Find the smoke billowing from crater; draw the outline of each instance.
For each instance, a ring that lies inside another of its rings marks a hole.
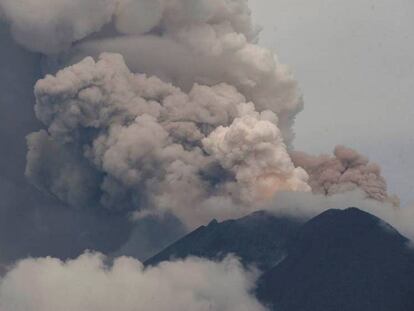
[[[270,51],[257,45],[259,29],[253,24],[247,0],[0,0],[0,19],[7,23],[15,40],[27,49],[42,54],[44,69],[50,73],[35,84],[35,113],[44,128],[27,136],[28,151],[25,175],[38,189],[59,199],[65,206],[52,215],[50,206],[25,215],[41,234],[31,244],[40,245],[43,252],[63,257],[76,257],[85,248],[97,248],[113,255],[129,253],[143,259],[165,245],[165,236],[171,239],[183,233],[182,223],[190,229],[216,218],[220,220],[239,217],[259,209],[308,218],[330,208],[343,208],[354,205],[382,217],[412,238],[412,211],[395,208],[398,200],[389,194],[379,167],[355,151],[341,146],[336,148],[333,156],[313,156],[293,150],[295,116],[301,111],[303,104],[297,85],[288,68]],[[134,309],[169,310],[266,310],[251,295],[256,275],[243,269],[235,259],[216,262],[193,259],[169,263],[146,269],[137,260],[122,257],[109,266],[101,255],[87,253],[76,259],[67,261],[49,258],[22,260],[0,280],[0,311],[39,310],[130,310]],[[59,244],[63,240],[74,241],[73,249]],[[21,221],[19,213],[15,212],[13,222]],[[63,220],[67,229],[60,232]]]
[[[258,29],[252,22],[246,0],[152,1],[125,0],[98,5],[111,11],[112,21],[102,15],[94,27],[86,23],[81,35],[70,38],[72,46],[57,44],[64,53],[48,59],[61,64],[73,64],[36,83],[36,116],[47,128],[28,136],[29,151],[26,174],[37,187],[56,196],[75,208],[100,208],[133,215],[138,219],[151,215],[173,214],[189,228],[208,222],[211,218],[226,219],[242,216],[256,209],[280,191],[311,191],[327,195],[360,189],[370,198],[381,201],[397,201],[386,193],[386,184],[378,167],[353,151],[338,146],[333,159],[327,156],[313,157],[292,150],[294,117],[302,109],[302,102],[295,82],[286,67],[269,51],[257,45]],[[87,37],[96,25],[109,23],[99,35]],[[44,45],[45,54],[56,53],[55,48]],[[68,10],[67,14],[83,17]]]
[[[302,167],[307,171],[310,177],[309,182],[313,192],[317,194],[332,195],[357,190],[362,190],[368,198],[383,202],[388,202],[399,207],[399,199],[394,195],[388,194],[386,181],[381,174],[381,169],[378,164],[370,162],[369,159],[350,148],[343,146],[336,146],[333,156],[326,155],[316,156],[309,155],[305,153],[296,151],[292,152],[292,158],[295,165]]]
[[[355,190],[370,202],[374,201],[390,210],[397,200],[387,192],[386,183],[378,167],[356,152],[343,147],[337,147],[334,156],[313,157],[293,150],[295,116],[301,111],[303,104],[297,85],[288,68],[279,62],[275,54],[257,44],[259,29],[252,22],[247,0],[104,0],[68,1],[0,0],[0,18],[7,23],[15,40],[29,50],[42,53],[44,69],[51,73],[36,83],[36,115],[43,125],[43,129],[29,135],[26,174],[30,181],[45,193],[51,194],[76,211],[85,210],[91,215],[98,209],[109,215],[123,216],[138,220],[166,215],[178,218],[189,229],[216,218],[221,220],[238,217],[266,206],[285,191],[304,197],[320,194],[328,199]]]
[[[195,84],[188,93],[155,77],[131,73],[120,55],[103,54],[97,62],[90,58],[39,81],[35,88],[37,103],[35,108],[37,117],[47,126],[47,130],[31,134],[28,138],[29,149],[26,175],[42,189],[51,192],[62,200],[75,207],[91,207],[96,206],[119,211],[133,211],[140,215],[172,213],[190,227],[205,223],[214,217],[229,218],[241,216],[255,209],[254,204],[264,196],[270,196],[279,190],[310,191],[304,169],[294,167],[279,129],[277,115],[269,110],[258,112],[252,102],[247,102],[246,97],[233,86],[223,83],[211,86]]]

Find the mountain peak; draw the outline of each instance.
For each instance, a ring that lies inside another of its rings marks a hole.
[[[263,270],[267,270],[280,261],[285,256],[288,240],[289,242],[302,224],[302,221],[284,217],[278,217],[265,211],[259,211],[239,219],[220,222],[216,220],[212,220],[207,226],[203,226],[190,233],[144,263],[147,265],[154,265],[162,261],[173,259],[181,259],[190,256],[195,256],[212,259],[221,259],[229,254],[233,254],[240,258],[244,264],[248,265],[253,264]]]
[[[377,217],[356,208],[350,208],[343,210],[329,210],[312,219],[301,227],[289,246],[287,258],[277,266],[265,273],[259,282],[258,295],[261,299],[272,304],[276,310],[303,311],[309,310],[328,311],[334,310],[349,311],[386,311],[390,310],[407,311],[414,310],[414,254],[407,246],[408,240],[387,224]]]
[[[338,221],[344,223],[348,221],[352,222],[353,221],[360,223],[377,223],[381,220],[375,216],[360,209],[356,207],[350,207],[346,209],[330,209],[324,212],[312,219],[309,223],[316,222],[320,222],[327,221],[334,222]]]
[[[215,226],[219,224],[219,222],[215,219],[213,219],[213,221],[212,219],[208,225],[208,227]]]

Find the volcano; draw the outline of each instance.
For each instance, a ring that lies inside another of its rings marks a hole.
[[[378,218],[355,208],[344,210],[330,210],[319,215],[302,226],[288,248],[288,256],[278,265],[272,268],[260,278],[257,293],[259,298],[269,306],[271,310],[288,311],[414,311],[414,252],[410,241],[404,237],[388,224]]]
[[[282,260],[286,255],[287,244],[299,229],[303,222],[294,218],[284,217],[279,217],[263,211],[259,211],[245,217],[235,220],[230,220],[219,223],[215,219],[206,226],[202,226],[176,242],[145,262],[146,265],[155,265],[163,261],[178,259],[183,259],[190,256],[194,256],[216,260],[222,259],[228,255],[232,254],[240,258],[245,265],[254,265],[263,271],[266,271]]]
[[[240,219],[221,222],[213,221],[208,225],[199,228],[171,245],[157,255],[146,261],[145,265],[155,265],[163,261],[185,258],[191,256],[219,260],[230,254],[237,255],[246,266],[253,265],[259,268],[263,273],[258,281],[256,295],[270,310],[288,311],[414,311],[414,249],[411,242],[391,226],[377,217],[355,208],[350,208],[345,210],[329,210],[306,222],[297,219],[280,217],[267,212],[259,211]]]

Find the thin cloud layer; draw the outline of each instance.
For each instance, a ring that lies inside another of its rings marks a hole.
[[[345,209],[351,207],[356,207],[376,216],[390,224],[409,239],[414,240],[414,208],[413,206],[399,207],[395,206],[391,201],[379,201],[369,197],[363,189],[358,189],[353,191],[348,191],[327,196],[324,194],[319,194],[299,192],[287,192],[281,193],[272,200],[260,207],[278,215],[286,215],[307,220],[325,211],[333,208],[338,209]]]

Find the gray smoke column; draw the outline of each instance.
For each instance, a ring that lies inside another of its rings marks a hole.
[[[205,223],[214,217],[222,219],[238,217],[256,209],[255,204],[281,190],[308,191],[307,176],[303,169],[295,167],[290,158],[281,132],[278,127],[278,116],[270,110],[257,111],[255,105],[247,100],[234,86],[224,83],[211,86],[195,84],[188,93],[155,77],[131,73],[124,63],[122,56],[115,54],[102,54],[96,63],[91,57],[37,82],[35,89],[37,103],[35,108],[37,117],[47,126],[47,130],[31,134],[28,138],[29,149],[26,173],[30,180],[43,190],[51,192],[62,200],[75,207],[95,207],[126,212],[133,211],[137,217],[170,212],[190,227]]]
[[[214,218],[223,219],[239,217],[257,209],[257,204],[271,197],[279,191],[310,191],[306,171],[293,165],[288,152],[293,138],[294,117],[303,107],[295,82],[286,66],[280,64],[273,53],[257,45],[258,28],[252,24],[250,11],[246,0],[195,0],[152,1],[138,0],[96,0],[77,6],[65,0],[59,0],[50,18],[57,23],[45,24],[36,19],[31,27],[24,23],[33,21],[24,14],[11,14],[17,10],[7,1],[2,4],[3,12],[11,26],[24,24],[23,30],[36,32],[20,40],[19,32],[14,32],[15,38],[25,46],[39,45],[34,49],[50,55],[60,51],[65,52],[47,59],[46,63],[65,64],[55,75],[49,75],[35,84],[36,116],[47,128],[29,136],[26,175],[38,188],[55,196],[75,208],[102,208],[115,212],[131,214],[138,219],[152,215],[173,214],[191,229]],[[52,31],[58,29],[70,29],[72,36],[65,36],[67,42],[60,42]],[[87,8],[98,7],[92,19],[84,21]],[[34,11],[44,9],[44,3],[29,2]],[[88,37],[90,33],[105,25],[101,33]],[[74,29],[81,24],[83,29]]]
[[[195,83],[212,86],[223,82],[233,86],[244,95],[247,101],[253,101],[257,111],[270,110],[276,113],[279,119],[279,126],[288,145],[292,142],[294,117],[302,108],[303,104],[296,83],[287,67],[279,62],[273,53],[257,44],[259,29],[252,24],[251,13],[246,0],[233,0],[229,1],[217,0],[169,0],[145,1],[130,0],[132,1],[120,1],[114,16],[113,30],[108,33],[74,44],[70,50],[63,54],[61,58],[75,63],[87,56],[97,57],[103,52],[112,52],[122,54],[128,67],[133,72],[157,76],[164,81],[170,82],[188,93]]]
[[[386,181],[381,174],[381,168],[375,163],[370,162],[368,158],[362,155],[353,149],[343,146],[337,146],[334,151],[333,156],[328,155],[314,156],[301,152],[292,152],[291,155],[295,165],[302,167],[306,170],[309,175],[309,182],[313,192],[317,194],[332,195],[352,191],[359,189],[363,191],[368,198],[383,202],[388,202],[399,207],[399,201],[398,197],[388,194]]]
[[[252,24],[251,13],[246,0],[89,0],[85,1],[77,0],[0,0],[0,18],[5,20],[9,24],[15,40],[30,50],[50,56],[47,62],[62,65],[61,59],[75,63],[87,56],[97,57],[103,52],[114,52],[122,54],[125,58],[128,66],[132,71],[157,76],[163,80],[172,82],[179,87],[187,91],[196,83],[211,85],[225,82],[236,87],[249,101],[253,101],[260,111],[269,109],[278,114],[280,128],[288,146],[294,137],[292,129],[295,115],[302,109],[303,104],[288,68],[279,62],[272,52],[257,45],[259,28]]]
[[[27,48],[44,54],[44,62],[51,73],[35,85],[36,115],[45,128],[29,135],[26,174],[30,181],[43,191],[52,194],[73,208],[102,209],[139,218],[173,214],[189,228],[208,222],[211,218],[224,219],[239,217],[255,210],[282,191],[313,192],[330,195],[360,188],[370,198],[381,201],[396,201],[386,192],[386,185],[378,167],[353,151],[341,147],[336,149],[334,158],[326,156],[314,157],[292,151],[294,119],[304,106],[296,83],[287,67],[279,62],[275,54],[257,44],[259,29],[252,22],[247,0],[57,0],[52,3],[45,0],[0,0],[0,17],[8,23],[16,41]]]

